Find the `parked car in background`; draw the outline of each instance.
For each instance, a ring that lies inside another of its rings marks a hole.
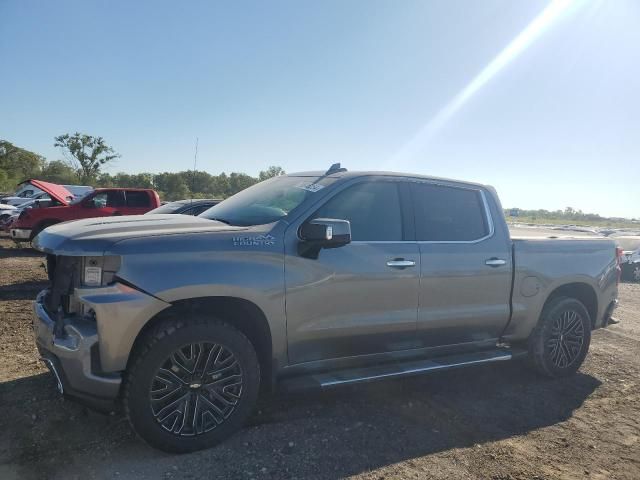
[[[18,218],[12,223],[10,230],[12,239],[18,241],[30,241],[39,233],[46,228],[57,223],[86,218],[125,215],[138,215],[143,214],[159,206],[160,202],[158,195],[154,190],[148,189],[114,188],[96,189],[84,197],[72,201],[68,200],[74,196],[63,186],[44,182],[38,182],[39,188],[48,193],[51,198],[51,205],[47,207],[27,208],[23,209]]]
[[[186,199],[182,200],[165,203],[159,207],[148,212],[145,214],[179,214],[196,216],[223,201],[219,199]]]
[[[0,225],[3,223],[10,217],[18,210],[15,206],[3,204],[0,204]]]
[[[0,203],[0,205],[9,205],[13,206],[18,207],[28,204],[32,204],[33,201],[38,200],[50,200],[49,195],[45,192],[40,191],[29,197],[10,197],[6,202]]]
[[[18,187],[13,195],[5,195],[0,198],[0,203],[9,204],[10,201],[15,200],[25,199],[42,192],[40,189],[35,187],[29,183],[29,180],[19,183]]]
[[[206,448],[228,437],[251,416],[259,391],[333,387],[527,357],[531,367],[550,378],[574,375],[587,356],[592,330],[606,326],[617,303],[618,259],[615,242],[604,238],[511,238],[495,189],[485,185],[422,176],[372,172],[348,172],[336,165],[327,171],[278,176],[245,189],[197,217],[173,215],[81,220],[48,228],[34,239],[34,248],[46,253],[51,286],[36,297],[33,322],[38,350],[57,379],[60,392],[106,409],[121,399],[134,430],[152,446],[176,453]]]
[[[33,178],[20,183],[14,195],[0,198],[0,204],[6,204],[16,206],[18,206],[32,199],[45,198],[48,194],[37,185],[42,182]],[[61,185],[69,191],[71,199],[81,198],[94,190],[92,186],[66,185]]]
[[[640,282],[640,236],[622,236],[620,237],[612,237],[617,243],[622,250],[621,262],[622,274],[623,280]]]

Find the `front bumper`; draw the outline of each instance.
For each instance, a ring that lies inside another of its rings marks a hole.
[[[30,229],[23,229],[15,228],[10,230],[12,240],[23,241],[25,241],[30,239],[32,230]]]
[[[43,360],[56,376],[59,390],[67,396],[72,397],[101,410],[111,410],[120,391],[121,377],[120,373],[104,373],[99,371],[98,331],[95,322],[81,317],[66,317],[56,326],[56,322],[49,314],[44,305],[47,289],[39,293],[34,304],[33,326],[36,344]]]

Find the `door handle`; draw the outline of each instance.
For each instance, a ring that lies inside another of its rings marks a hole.
[[[497,267],[502,266],[506,264],[506,260],[494,257],[489,259],[488,258],[485,262],[486,266]]]
[[[411,260],[401,259],[393,259],[395,260],[390,260],[385,263],[389,267],[401,269],[409,267],[414,267],[416,264],[416,262]]]

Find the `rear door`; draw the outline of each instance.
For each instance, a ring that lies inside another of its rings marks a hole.
[[[497,231],[487,193],[480,187],[476,188],[454,184],[439,184],[426,181],[419,181],[412,184],[412,202],[416,224],[416,233],[421,257],[418,323],[418,338],[422,347],[431,347],[482,342],[490,343],[497,339],[508,321],[510,312],[510,294],[512,270],[509,240],[500,223]]]
[[[152,209],[151,199],[148,191],[133,191],[129,190],[124,192],[125,198],[125,207],[122,214],[131,215],[143,214]]]
[[[408,196],[408,184],[395,180],[381,180],[377,179],[352,184],[339,191],[317,210],[287,229],[285,265],[287,330],[289,359],[292,364],[403,350],[415,347],[420,255],[416,241],[408,241],[407,227],[413,228],[413,220],[402,213],[401,205],[404,191]],[[321,250],[317,259],[311,259],[300,256],[297,250],[297,232],[301,222],[320,217],[350,220],[352,230],[352,243],[342,247]]]

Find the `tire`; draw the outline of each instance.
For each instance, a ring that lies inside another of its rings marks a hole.
[[[624,264],[623,267],[622,276],[624,280],[632,282],[640,282],[640,262],[636,263],[630,264]]]
[[[529,356],[529,364],[540,374],[553,378],[564,377],[572,375],[580,368],[588,352],[591,336],[591,321],[588,311],[582,303],[574,298],[562,297],[557,297],[550,300],[543,309],[538,324],[530,336],[528,344]]]
[[[45,221],[37,225],[32,231],[29,241],[33,241],[34,238],[45,229],[50,226],[54,225],[60,222],[54,221]]]
[[[224,440],[240,429],[253,410],[258,396],[260,381],[260,368],[254,347],[241,332],[221,320],[210,320],[200,317],[183,320],[178,319],[166,321],[144,337],[133,355],[124,383],[123,402],[128,419],[136,433],[151,446],[169,453],[186,453],[211,447]]]

